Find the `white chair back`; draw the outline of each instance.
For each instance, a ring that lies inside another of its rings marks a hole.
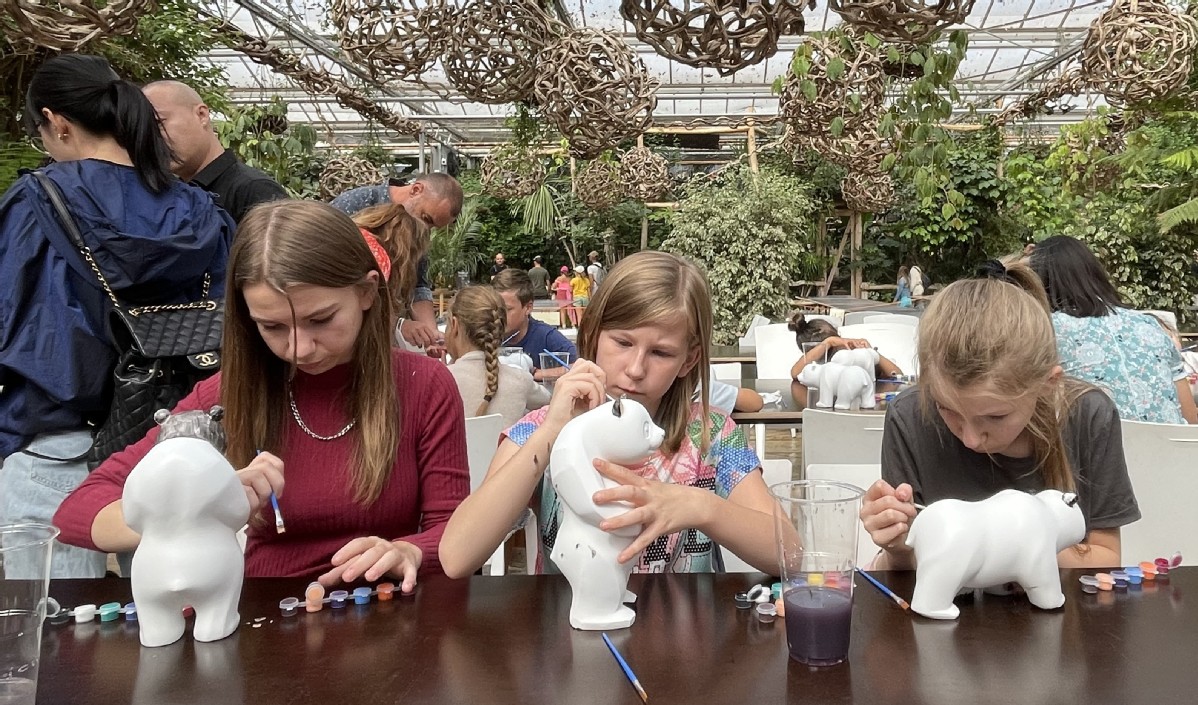
[[[739,386],[742,376],[742,368],[741,363],[720,363],[710,365],[712,374],[716,380]]]
[[[1198,493],[1198,426],[1149,423],[1123,420],[1121,424],[1128,472],[1142,517],[1140,521],[1121,528],[1121,552],[1123,565],[1132,565],[1182,551],[1184,565],[1198,565],[1198,514],[1193,509],[1191,498]]]
[[[916,339],[918,328],[907,325],[888,323],[845,325],[840,328],[838,335],[843,338],[859,338],[867,340],[880,354],[893,362],[906,374],[912,375],[918,373],[917,360]]]
[[[873,412],[856,413],[809,408],[803,411],[803,439],[802,446],[804,467],[816,464],[880,464],[884,419],[884,414]]]
[[[755,328],[757,378],[762,379],[786,379],[790,377],[790,369],[801,356],[801,352],[795,338],[795,334],[789,330],[787,323],[778,323]]]
[[[916,316],[887,313],[881,314],[873,314],[865,316],[863,324],[888,324],[905,325],[915,327],[919,326],[920,318]]]
[[[501,414],[491,414],[486,416],[466,417],[467,446],[471,485],[471,492],[475,491],[481,484],[498,447],[500,436],[505,428]]]
[[[775,459],[773,460],[762,460],[761,464],[763,479],[767,487],[791,480],[793,471],[791,461],[784,459]],[[722,550],[725,572],[732,573],[760,572],[730,551]]]
[[[829,480],[851,484],[863,490],[867,490],[871,484],[881,478],[880,464],[815,464],[806,466],[806,479],[815,480]],[[879,550],[858,518],[858,549],[855,564],[865,566],[870,563]],[[803,434],[806,436],[806,427]]]
[[[846,312],[844,316],[843,325],[859,325],[864,323],[866,316],[871,315],[868,311],[852,311],[850,312]]]
[[[740,346],[753,346],[757,344],[756,339],[756,329],[770,323],[769,319],[759,314],[755,314],[752,319],[746,331],[745,335],[738,340]]]

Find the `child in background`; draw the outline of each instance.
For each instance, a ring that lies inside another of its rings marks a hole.
[[[568,266],[561,266],[559,275],[553,282],[554,297],[559,306],[560,327],[565,328],[568,319],[571,327],[577,327],[577,312],[571,307],[567,305],[573,298],[573,288],[569,274],[570,270]]]
[[[827,362],[836,351],[858,349],[871,347],[869,341],[862,339],[842,338],[837,335],[837,328],[827,320],[821,319],[806,320],[804,313],[795,313],[787,328],[795,332],[797,345],[802,349],[804,343],[819,343],[807,352],[791,367],[791,379],[797,380],[800,373],[809,364]],[[879,360],[875,367],[875,377],[879,379],[892,378],[903,375],[902,370],[892,361],[879,355]],[[806,407],[808,403],[806,386],[795,384],[792,389],[796,402]]]
[[[550,396],[547,390],[535,382],[528,371],[499,363],[498,349],[505,332],[507,315],[503,299],[492,287],[470,286],[458,292],[450,309],[450,318],[446,333],[446,348],[454,360],[449,370],[456,380],[467,416],[480,416],[495,413],[502,415],[505,427],[514,423],[530,409],[536,409],[548,403]]]
[[[1084,542],[1057,555],[1061,567],[1121,566],[1120,527],[1141,518],[1124,461],[1119,417],[1113,401],[1097,388],[1063,375],[1044,290],[1035,274],[1024,264],[1005,265],[993,260],[984,267],[985,278],[953,282],[934,298],[921,322],[919,344],[920,385],[899,395],[887,411],[882,450],[882,478],[868,489],[860,515],[874,542],[884,550],[874,565],[880,569],[911,569],[915,557],[904,542],[918,503],[928,504],[947,497],[976,502],[1007,488],[1028,491],[1051,489],[1077,492],[1088,530]]]
[[[641,524],[641,533],[618,560],[637,560],[637,572],[705,572],[713,568],[713,541],[769,574],[778,574],[772,519],[773,503],[761,475],[759,461],[727,413],[710,407],[706,390],[698,402],[691,401],[699,381],[707,379],[711,323],[710,291],[703,275],[693,263],[672,254],[646,251],[627,257],[610,271],[581,325],[578,342],[583,358],[556,382],[550,406],[531,413],[507,431],[481,487],[455,512],[442,542],[441,556],[448,576],[468,576],[484,562],[531,503],[541,518],[543,557],[551,555],[562,510],[550,482],[542,483],[553,445],[564,425],[577,415],[606,402],[607,395],[627,397],[643,404],[666,435],[660,449],[641,465],[630,469],[596,460],[597,470],[621,486],[595,493],[596,503],[626,503],[630,511],[600,526],[606,530]],[[541,496],[532,497],[541,483]]]
[[[582,265],[577,265],[574,270],[574,274],[571,282],[572,290],[574,315],[572,317],[576,325],[581,321],[584,309],[588,306],[589,302],[591,287],[591,280]]]

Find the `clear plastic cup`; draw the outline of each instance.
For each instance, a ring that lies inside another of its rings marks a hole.
[[[40,639],[46,611],[53,541],[60,531],[52,526],[31,523],[0,525],[0,703],[7,705],[33,705],[35,701],[40,657]]]

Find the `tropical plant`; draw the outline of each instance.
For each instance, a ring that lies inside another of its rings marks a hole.
[[[287,189],[292,196],[298,198],[320,198],[319,177],[324,161],[315,150],[318,135],[311,125],[286,121],[287,105],[276,97],[269,104],[230,109],[225,120],[216,123],[217,134],[223,144],[234,151],[243,162],[250,166],[263,170]]]
[[[454,282],[458,272],[466,272],[468,277],[473,275],[481,263],[486,261],[486,256],[480,250],[481,223],[478,218],[479,196],[470,196],[465,199],[460,213],[455,221],[445,228],[438,228],[433,231],[428,254],[429,260],[429,277],[437,287],[448,287]]]
[[[797,177],[765,167],[757,174],[739,163],[721,172],[716,178],[696,177],[686,186],[677,211],[673,215],[672,231],[662,244],[662,249],[687,256],[704,265],[711,285],[715,340],[719,343],[733,343],[755,313],[777,320],[789,313],[788,294],[797,263],[813,252],[815,201],[810,197],[811,186]]]

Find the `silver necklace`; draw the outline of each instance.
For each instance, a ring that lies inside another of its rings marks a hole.
[[[307,434],[313,438],[322,441],[330,441],[335,440],[343,436],[351,430],[356,425],[356,419],[352,420],[343,428],[338,432],[329,436],[324,436],[317,434],[308,427],[301,417],[298,410],[291,387],[288,385],[288,393],[290,408],[294,418],[300,428]]]

